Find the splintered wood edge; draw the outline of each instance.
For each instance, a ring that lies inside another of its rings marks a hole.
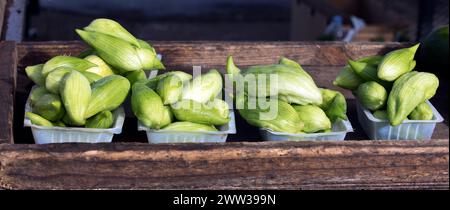
[[[449,139],[427,141],[368,141],[336,142],[277,142],[206,144],[166,144],[154,145],[135,143],[95,144],[14,145],[0,144],[0,183],[3,188],[12,189],[448,189],[449,185],[448,169],[449,157]]]

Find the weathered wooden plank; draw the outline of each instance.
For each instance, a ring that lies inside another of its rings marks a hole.
[[[448,189],[449,185],[449,144],[448,140],[435,140],[431,141],[382,141],[336,142],[237,143],[215,144],[180,144],[152,145],[131,143],[123,144],[67,144],[45,145],[0,145],[0,183],[3,188],[12,189],[429,189]]]
[[[2,41],[0,44],[0,108],[0,144],[2,143],[13,142],[13,125],[14,103],[14,93],[16,85],[16,56],[17,56],[15,43],[7,41],[7,42]]]
[[[157,51],[163,55],[163,60],[169,69],[175,68],[192,69],[192,65],[199,65],[207,68],[217,66],[225,66],[227,55],[233,55],[237,65],[244,66],[262,64],[269,64],[276,63],[281,55],[297,60],[301,64],[305,66],[311,65],[316,66],[342,66],[346,64],[348,58],[359,58],[365,56],[383,53],[398,47],[404,46],[404,44],[396,43],[355,43],[329,42],[226,42],[194,41],[190,42],[161,41],[157,42],[151,42]],[[76,41],[70,42],[25,42],[18,45],[19,68],[39,62],[44,62],[50,58],[57,55],[76,55],[87,47],[80,42]]]
[[[7,1],[5,0],[0,0],[0,39],[1,37],[2,31],[4,19],[5,16],[6,6]]]

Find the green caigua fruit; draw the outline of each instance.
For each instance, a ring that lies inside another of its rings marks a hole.
[[[91,22],[88,26],[84,27],[84,30],[88,31],[101,33],[116,37],[133,45],[136,47],[140,47],[140,45],[137,39],[130,33],[117,22],[113,20],[104,18],[98,18]]]
[[[164,106],[162,119],[161,122],[162,127],[171,123],[174,122],[174,117],[170,107],[168,106]]]
[[[172,105],[172,111],[176,119],[180,121],[188,121],[196,123],[212,125],[224,125],[230,121],[229,114],[228,104],[226,102],[219,99],[215,99],[214,101],[209,102],[205,104],[201,103],[191,100],[183,100]]]
[[[85,117],[88,118],[102,111],[110,111],[115,109],[123,103],[127,96],[130,89],[130,83],[126,78],[119,75],[110,75],[99,80],[93,83],[91,87],[92,91],[92,95],[85,114]]]
[[[410,65],[410,70],[409,71],[415,70],[414,69],[416,66],[417,62],[414,60],[413,60]]]
[[[80,58],[84,58],[90,55],[95,55],[95,50],[91,48],[89,48],[85,50],[80,53],[77,57]]]
[[[281,64],[289,66],[300,69],[302,69],[301,65],[293,60],[289,59],[285,57],[281,57],[279,60],[279,64]]]
[[[63,124],[64,123],[66,125],[72,125],[69,115],[67,113],[66,111],[66,113],[61,120]]]
[[[144,48],[149,49],[155,53],[156,55],[156,52],[154,48],[147,42],[143,40],[137,39],[138,43],[140,46],[140,48]]]
[[[387,106],[387,110],[391,125],[395,126],[401,124],[414,109],[420,104],[434,96],[439,85],[439,80],[434,74],[423,72],[417,72],[413,71],[405,74],[395,81],[391,92],[388,99]]]
[[[138,71],[133,71],[127,72],[125,73],[125,77],[127,78],[130,83],[131,86],[133,86],[136,82],[141,81],[143,81],[147,79],[145,72],[142,70],[136,70]]]
[[[30,103],[32,107],[43,95],[44,95],[49,93],[45,87],[41,87],[39,86],[37,87],[32,89],[30,93]]]
[[[183,83],[188,81],[192,79],[192,75],[186,73],[181,71],[169,71],[171,72],[164,73],[151,78],[146,81],[141,81],[144,83],[149,87],[152,89],[156,90],[158,83],[163,79],[169,76],[171,76],[175,75],[180,78]]]
[[[55,56],[44,64],[42,71],[43,76],[45,77],[52,71],[58,68],[59,67],[67,67],[81,72],[86,70],[92,67],[96,67],[97,65],[86,60],[77,57],[67,56]]]
[[[97,65],[96,67],[92,67],[86,70],[86,72],[89,72],[94,73],[102,77],[103,77],[115,74],[115,73],[111,67],[103,60],[98,56],[96,55],[90,55],[86,57],[83,59],[88,60],[88,61]]]
[[[387,89],[389,90],[392,86],[391,82],[384,81],[377,77],[377,67],[363,62],[358,62],[350,60],[348,62],[349,65],[357,75],[361,77],[364,81],[368,82],[369,81],[374,81],[381,85]]]
[[[41,116],[50,121],[57,121],[61,119],[64,116],[65,112],[64,107],[60,98],[57,94],[45,94],[40,97],[32,107],[33,112],[40,115]]]
[[[66,125],[61,121],[55,121],[57,122],[52,122],[53,126],[62,127],[66,127]]]
[[[302,131],[308,133],[314,133],[319,131],[323,131],[329,129],[331,129],[331,123],[324,111],[320,108],[316,106],[312,105],[302,105],[300,106],[293,106],[304,125]]]
[[[174,122],[164,127],[162,130],[169,131],[184,131],[189,132],[208,131],[218,131],[214,126],[201,124],[197,123],[187,122]]]
[[[158,83],[156,90],[162,99],[164,104],[167,105],[172,104],[178,101],[181,97],[182,92],[183,88],[183,82],[178,76],[174,75],[170,75],[160,80]]]
[[[171,71],[167,73],[165,73],[169,76],[173,75],[178,77],[180,78],[182,82],[186,82],[192,79],[192,75],[181,71]]]
[[[86,121],[85,114],[88,107],[91,96],[91,88],[88,80],[80,73],[76,71],[72,71],[64,76],[61,82],[60,87],[60,93],[65,109],[70,120],[70,125],[80,126],[84,125]]]
[[[424,102],[420,104],[409,114],[408,118],[411,120],[432,120],[433,118],[433,111],[431,107],[425,102]]]
[[[301,68],[294,67],[293,61],[291,61],[289,65],[279,64],[259,66],[253,66],[243,71],[236,67],[231,56],[229,56],[227,62],[227,73],[232,77],[237,89],[245,90],[248,95],[262,98],[270,96],[278,96],[278,98],[289,103],[302,104],[322,104],[322,99],[321,94],[319,89],[310,75],[306,71]],[[274,87],[270,85],[273,75],[277,75],[277,85]],[[251,81],[247,81],[247,79],[251,79]]]
[[[168,75],[163,78],[159,80],[156,88],[157,92],[160,96],[162,99],[164,104],[167,105],[172,104],[180,100],[183,89],[184,84],[189,80],[192,79],[192,75],[179,71],[172,71],[174,72],[165,73]]]
[[[363,62],[373,66],[377,66],[381,63],[384,58],[384,56],[375,55],[373,56],[369,56],[358,59],[357,62]]]
[[[88,80],[91,84],[101,79],[103,77],[99,75],[91,72],[85,71],[83,72],[81,72]]]
[[[378,110],[374,112],[373,111],[373,116],[378,119],[383,120],[388,120],[388,115],[386,110]]]
[[[90,128],[97,128],[102,129],[111,128],[114,123],[114,118],[113,114],[109,111],[101,111],[99,113],[88,119],[87,119],[85,127]]]
[[[42,71],[44,64],[40,64],[32,66],[27,66],[25,69],[25,71],[29,79],[33,81],[36,84],[40,86],[44,86],[45,84],[45,78],[43,74],[42,75]]]
[[[295,109],[289,104],[283,101],[279,100],[273,100],[265,101],[268,108],[262,108],[256,100],[268,100],[264,98],[259,98],[255,100],[254,98],[248,98],[242,95],[237,95],[236,101],[237,99],[236,105],[241,116],[250,124],[257,127],[269,129],[276,132],[295,133],[300,133],[304,125],[300,119]],[[250,104],[254,104],[256,106],[251,108]]]
[[[346,116],[347,108],[347,104],[345,98],[343,94],[337,91],[326,89],[321,89],[322,96],[323,100],[323,103],[319,105],[320,108],[324,110],[327,116],[331,121],[333,123],[338,119],[347,120],[347,114]]]
[[[357,89],[356,94],[359,100],[364,107],[368,109],[373,111],[378,109],[383,108],[386,103],[386,100],[388,96],[388,94],[385,88],[379,84],[373,81],[372,81],[361,84]]]
[[[320,88],[321,93],[322,95],[322,99],[323,99],[321,104],[319,105],[318,105],[321,109],[326,110],[327,110],[329,106],[330,106],[334,98],[338,93],[338,91],[331,90],[329,89]]]
[[[102,33],[91,31],[85,31],[77,29],[76,31],[81,38],[90,46],[94,49],[98,55],[100,57],[107,63],[113,67],[119,70],[128,71],[147,70],[160,69],[165,69],[164,65],[160,61],[155,53],[150,49],[144,48],[140,48],[133,45],[128,42],[116,37]]]
[[[346,114],[347,110],[347,105],[346,100],[343,94],[339,93],[334,97],[334,98],[328,109],[326,110],[326,114],[332,122],[334,122],[338,119],[346,120],[348,119]]]
[[[198,101],[200,103],[204,103],[213,99],[221,93],[223,85],[222,78],[221,74],[217,70],[213,69],[208,72],[208,73],[198,76],[194,78],[188,83],[186,83],[182,90],[181,99]]]
[[[417,44],[409,48],[405,48],[393,51],[389,53],[385,56],[383,60],[378,67],[378,72],[377,74],[380,79],[387,81],[393,81],[395,80],[404,74],[412,70],[411,67],[415,54],[420,44]]]
[[[60,93],[59,92],[59,88],[61,81],[64,76],[74,70],[72,68],[64,67],[59,67],[55,69],[48,74],[45,80],[45,86],[49,92],[56,94]]]
[[[38,115],[31,112],[26,112],[26,117],[29,118],[32,124],[40,126],[53,127],[53,124],[51,122],[44,118]]]
[[[164,106],[161,99],[157,93],[153,90],[144,84],[140,83],[133,84],[132,91],[131,100],[132,110],[135,116],[146,126],[154,129],[158,129],[164,126],[164,121],[163,123],[164,115]]]
[[[347,65],[342,69],[336,78],[333,82],[333,85],[346,89],[350,90],[354,90],[357,89],[360,84],[364,83],[364,80],[355,73],[351,67]]]

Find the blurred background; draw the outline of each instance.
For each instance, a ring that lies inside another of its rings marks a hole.
[[[363,41],[416,41],[421,39],[434,28],[441,25],[448,24],[449,20],[448,0],[290,0],[150,0],[79,0],[75,1],[63,0],[0,0],[0,27],[2,39],[21,41],[78,40],[73,28],[79,28],[86,25],[92,20],[99,17],[113,18],[122,24],[134,34],[142,39],[153,40],[219,40],[278,41],[299,40],[303,41],[324,40]]]

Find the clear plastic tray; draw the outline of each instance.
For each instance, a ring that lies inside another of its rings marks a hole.
[[[36,144],[63,143],[107,143],[112,142],[113,134],[121,134],[124,121],[125,115],[123,107],[118,107],[113,113],[115,120],[113,128],[105,129],[84,128],[80,127],[52,127],[40,126],[32,124],[30,120],[25,115],[24,120],[24,127],[31,127],[32,133]],[[25,108],[25,113],[31,111],[30,99],[28,98]]]
[[[391,126],[388,120],[383,120],[375,118],[370,111],[366,109],[356,100],[357,111],[358,117],[359,122],[370,139],[375,140],[427,140],[431,139],[433,133],[435,128],[436,124],[442,122],[443,120],[442,116],[441,116],[432,104],[428,101],[425,103],[429,104],[433,111],[433,120],[406,120],[401,124],[397,126]]]
[[[171,131],[157,130],[151,129],[145,126],[139,121],[138,124],[138,131],[146,131],[147,136],[149,143],[193,143],[226,142],[228,134],[236,134],[235,119],[234,112],[230,109],[230,119],[229,123],[219,127],[219,131],[205,131],[201,132],[197,131],[188,132],[188,131],[179,132],[175,131]]]
[[[353,128],[349,120],[342,120],[338,119],[333,125],[332,128],[332,132],[322,133],[300,134],[293,134],[289,133],[277,132],[267,129],[261,128],[260,131],[264,141],[344,141],[345,137],[348,132],[353,132]]]

